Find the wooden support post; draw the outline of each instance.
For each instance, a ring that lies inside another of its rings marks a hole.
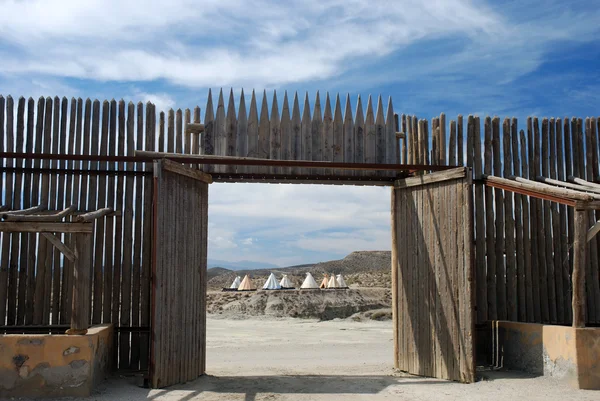
[[[573,288],[572,300],[573,320],[573,327],[577,328],[581,327],[585,327],[586,303],[585,271],[586,267],[586,239],[588,222],[587,221],[587,211],[575,210],[574,215],[573,270],[572,276]]]
[[[92,242],[93,234],[89,233],[77,233],[74,237],[74,244],[75,256],[73,284],[72,312],[71,317],[71,325],[69,330],[67,330],[67,334],[86,334],[89,326],[90,300],[90,283],[92,264]]]

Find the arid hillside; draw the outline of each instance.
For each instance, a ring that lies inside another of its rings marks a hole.
[[[343,259],[323,262],[312,265],[304,265],[279,268],[252,270],[243,270],[235,271],[216,267],[208,270],[208,291],[213,291],[228,287],[238,274],[242,277],[246,274],[250,275],[255,285],[260,289],[270,273],[274,273],[279,280],[286,273],[297,289],[304,279],[307,272],[311,272],[319,284],[325,274],[343,274],[347,284],[352,288],[361,287],[372,287],[391,288],[390,277],[391,251],[357,251],[350,254]]]

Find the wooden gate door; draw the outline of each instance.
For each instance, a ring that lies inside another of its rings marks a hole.
[[[392,218],[392,264],[395,368],[412,374],[472,383],[475,379],[473,271],[472,176],[470,168],[460,168],[396,181],[392,194],[391,208]]]
[[[205,373],[207,234],[208,198],[208,184],[212,181],[209,174],[167,160],[155,161],[154,170],[153,254],[151,343],[150,384],[153,388],[160,388],[193,380]]]

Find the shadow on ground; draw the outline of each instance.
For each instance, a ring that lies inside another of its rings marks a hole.
[[[147,396],[147,400],[158,399],[168,392],[172,392],[168,400],[186,401],[197,397],[204,392],[231,394],[245,394],[244,401],[254,401],[258,394],[361,394],[377,394],[392,385],[413,384],[443,384],[443,381],[425,379],[421,378],[374,375],[370,376],[335,375],[300,375],[278,376],[213,376],[207,375],[187,384],[172,386],[162,390],[156,390]],[[173,398],[173,391],[183,391],[181,398]]]

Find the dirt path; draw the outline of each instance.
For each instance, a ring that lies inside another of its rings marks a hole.
[[[173,401],[202,400],[280,400],[284,401],[307,400],[331,401],[344,400],[501,400],[505,401],[526,400],[598,400],[598,392],[572,390],[566,385],[554,380],[507,373],[485,373],[488,379],[471,385],[466,385],[430,379],[394,375],[392,368],[392,331],[390,322],[355,322],[344,320],[321,322],[296,319],[255,319],[239,320],[208,318],[207,362],[208,375],[193,382],[163,390],[149,390],[135,386],[139,379],[114,378],[104,384],[94,399],[103,401],[152,399]]]

